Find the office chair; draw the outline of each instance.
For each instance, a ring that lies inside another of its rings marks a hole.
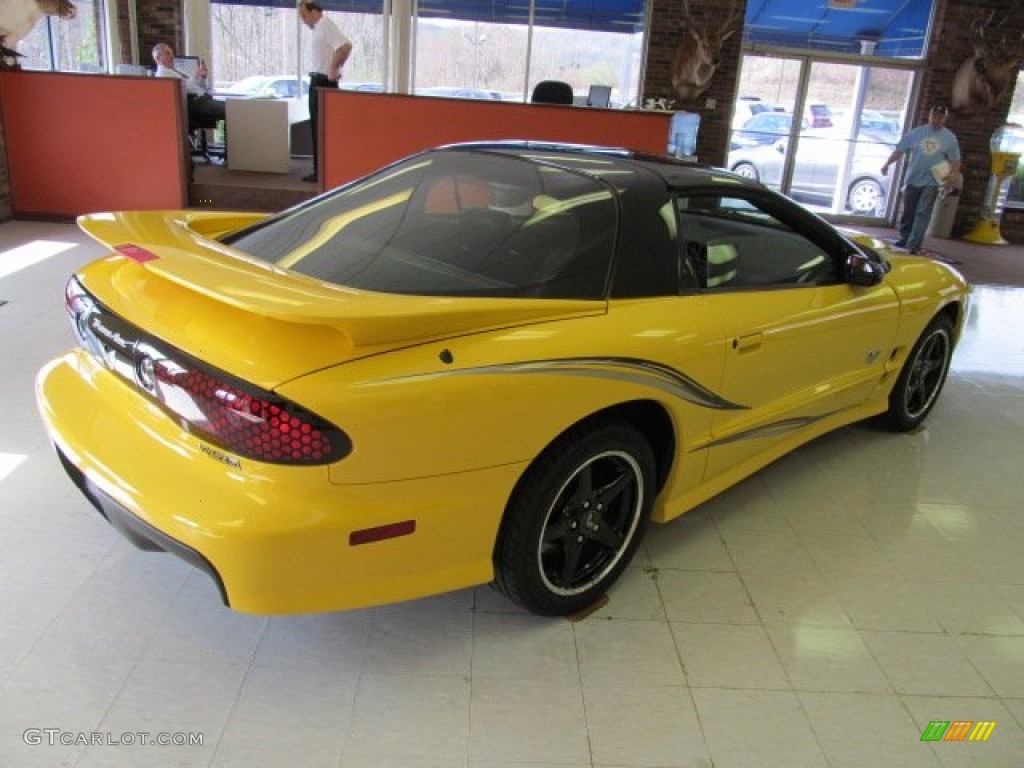
[[[573,105],[573,90],[570,84],[562,81],[549,80],[545,80],[538,83],[533,90],[531,98],[531,103],[539,103]]]

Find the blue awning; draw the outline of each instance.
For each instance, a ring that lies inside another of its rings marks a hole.
[[[875,53],[886,56],[921,57],[934,0],[747,0],[744,36],[748,43],[860,53],[863,41],[875,42]],[[630,33],[643,31],[646,0],[534,0],[534,20],[539,26]],[[419,16],[428,19],[451,19],[492,23],[527,24],[530,13],[530,0],[419,0]],[[380,14],[382,5],[381,0],[320,0],[322,6],[329,11]],[[250,6],[292,8],[296,4],[290,0],[211,0],[217,2]],[[726,0],[722,0],[723,14],[727,8]]]
[[[924,55],[926,37],[933,4],[932,0],[747,0],[744,41],[751,43],[851,53],[862,53],[862,41],[874,42],[874,54],[892,57],[919,57]]]

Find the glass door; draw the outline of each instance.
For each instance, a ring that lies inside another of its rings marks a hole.
[[[730,169],[759,180],[818,211],[836,217],[886,219],[895,199],[893,183],[899,174],[881,175],[881,167],[902,134],[914,81],[913,70],[865,63],[747,55],[743,61],[728,164]],[[737,129],[736,121],[755,108],[766,114],[760,104],[781,112],[785,117],[762,117],[752,115]],[[749,130],[759,122],[777,127],[777,137]]]
[[[736,103],[731,123],[730,146],[727,167],[741,175],[757,180],[774,189],[781,191],[786,188],[785,178],[791,148],[802,127],[802,120],[795,123],[793,117],[798,98],[803,62],[798,58],[757,55],[744,55],[739,84],[739,97]]]

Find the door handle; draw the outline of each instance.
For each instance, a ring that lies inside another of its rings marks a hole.
[[[732,346],[735,351],[743,353],[757,349],[762,346],[764,338],[764,334],[760,332],[757,333],[734,337],[732,342]]]

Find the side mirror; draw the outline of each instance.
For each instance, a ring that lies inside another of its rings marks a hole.
[[[866,287],[870,287],[878,284],[882,281],[887,270],[884,263],[874,261],[859,252],[853,252],[847,257],[846,266],[846,280],[849,284]]]

